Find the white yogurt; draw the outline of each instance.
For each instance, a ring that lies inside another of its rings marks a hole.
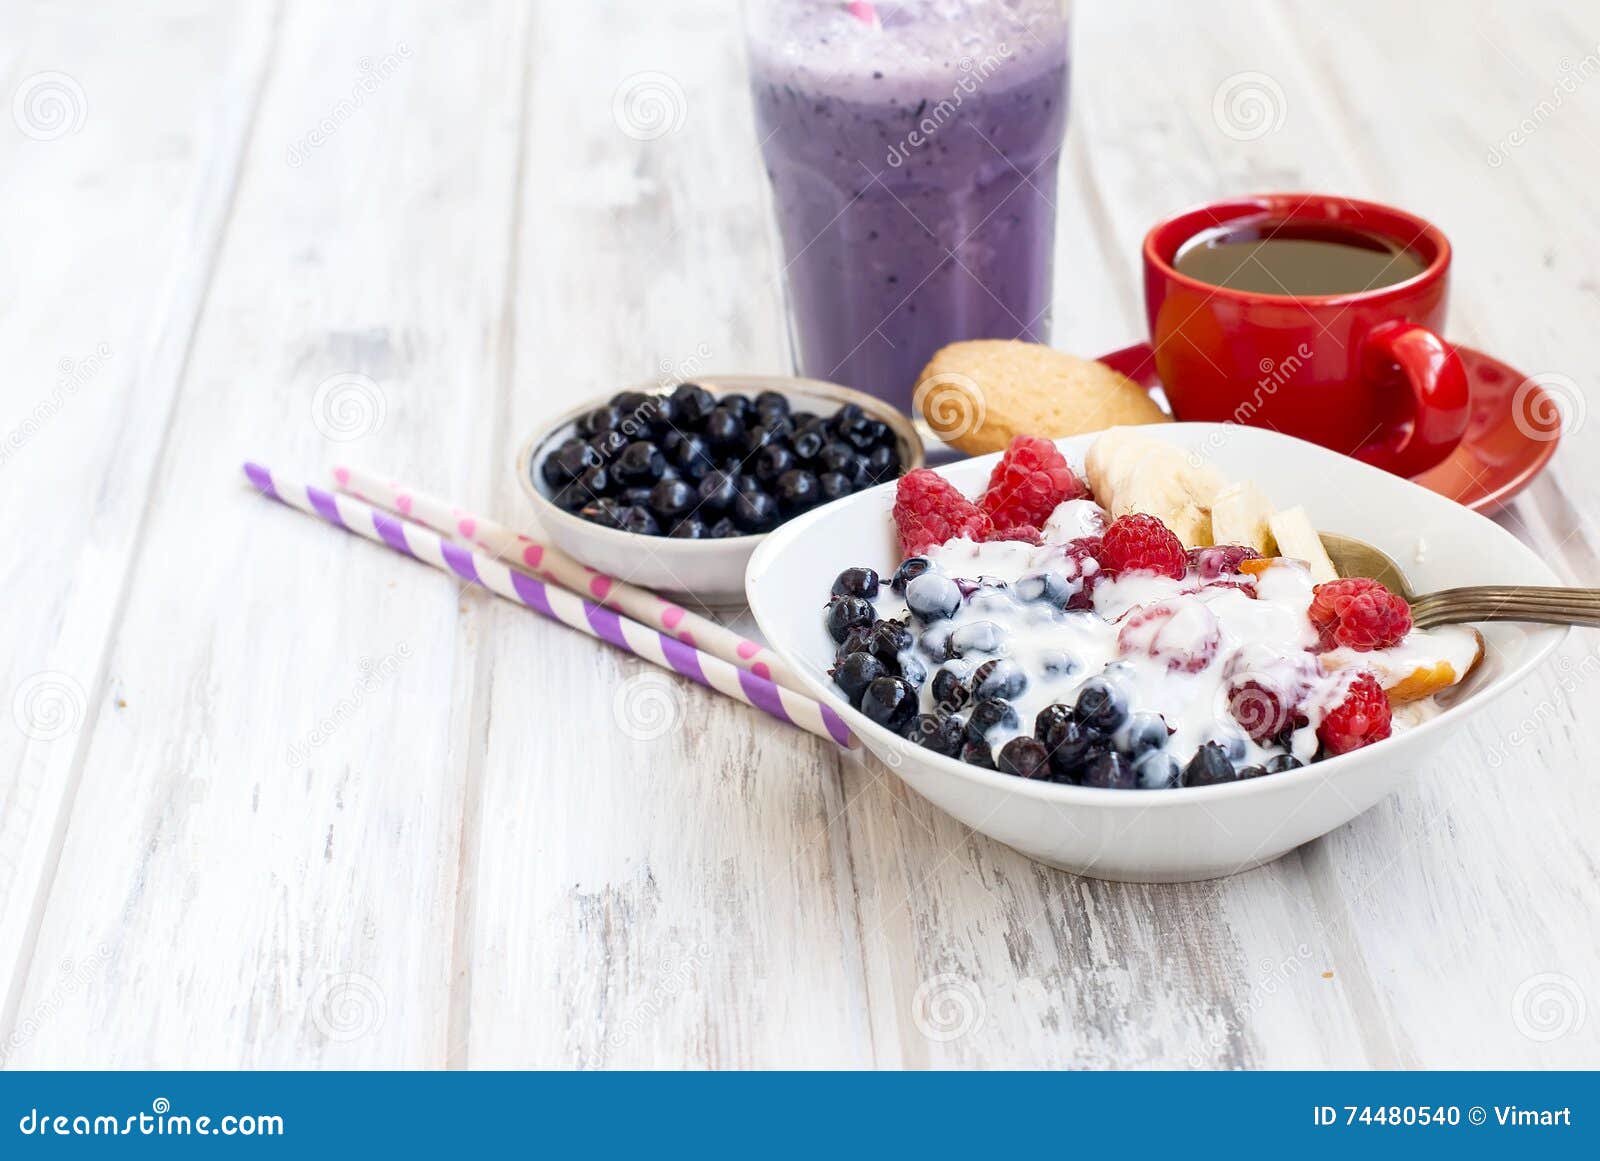
[[[1255,743],[1235,718],[1250,713],[1250,703],[1229,696],[1243,681],[1299,694],[1307,724],[1293,733],[1287,752],[1306,762],[1317,752],[1316,727],[1361,668],[1374,671],[1386,686],[1423,664],[1446,658],[1464,675],[1477,649],[1470,632],[1414,632],[1393,649],[1364,654],[1342,649],[1314,656],[1317,635],[1307,616],[1314,581],[1303,567],[1287,562],[1268,569],[1259,577],[1230,576],[1208,581],[1191,571],[1182,581],[1146,573],[1101,581],[1093,587],[1093,610],[1063,612],[1042,601],[1025,601],[1016,594],[1016,581],[1043,571],[1065,571],[1070,593],[1081,592],[1078,564],[1062,548],[1070,541],[1102,532],[1109,518],[1094,502],[1079,500],[1060,504],[1041,531],[1046,543],[950,541],[926,554],[941,571],[963,581],[991,581],[970,594],[952,618],[929,625],[922,635],[943,641],[944,635],[987,620],[1004,632],[1000,649],[943,662],[913,648],[912,652],[930,674],[920,693],[923,712],[935,711],[931,676],[943,664],[964,680],[983,662],[999,655],[1019,663],[1029,684],[1012,702],[1018,713],[1017,725],[996,727],[986,738],[995,751],[1014,736],[1032,735],[1036,714],[1053,703],[1073,704],[1082,683],[1102,674],[1121,692],[1129,711],[1161,714],[1172,732],[1167,751],[1182,765],[1207,741],[1219,741],[1238,765],[1259,765],[1286,751],[1282,745]],[[907,618],[908,606],[885,585],[875,603],[880,618]],[[1430,711],[1419,703],[1395,715],[1396,733],[1423,720]]]

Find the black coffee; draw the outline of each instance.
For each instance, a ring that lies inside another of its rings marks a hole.
[[[1214,228],[1195,236],[1180,249],[1173,266],[1182,274],[1211,285],[1255,293],[1301,296],[1352,293],[1396,284],[1424,272],[1427,263],[1404,245],[1384,236],[1332,223],[1267,220]]]

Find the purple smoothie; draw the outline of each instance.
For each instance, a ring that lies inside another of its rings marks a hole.
[[[802,373],[861,389],[910,411],[918,373],[935,350],[949,342],[974,338],[1049,339],[1056,168],[1067,115],[1068,46],[1061,0],[942,0],[876,5],[876,23],[867,23],[833,0],[773,0],[750,13],[750,65],[757,120],[785,250],[792,325]]]

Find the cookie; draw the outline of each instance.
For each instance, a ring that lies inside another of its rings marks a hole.
[[[1056,438],[1120,426],[1171,421],[1141,386],[1103,364],[1036,343],[1002,340],[978,340],[952,343],[938,350],[919,376],[913,403],[938,437],[973,456],[1004,449],[1018,433]]]

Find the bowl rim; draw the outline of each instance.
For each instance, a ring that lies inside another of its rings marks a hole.
[[[1267,794],[1324,781],[1361,762],[1369,762],[1386,751],[1364,748],[1273,775],[1202,787],[1175,787],[1152,793],[1028,780],[964,762],[910,742],[867,718],[842,697],[832,682],[817,679],[812,663],[775,643],[768,621],[750,594],[771,559],[824,515],[821,508],[802,514],[773,531],[746,566],[746,602],[763,638],[817,698],[832,706],[858,736],[878,738],[885,747],[903,746],[914,753],[914,763],[930,763],[934,771],[963,778],[980,786],[1011,794],[1023,794],[1051,804],[1129,809],[1171,809],[1192,804]],[[1571,636],[1572,627],[1536,626],[1550,635],[1516,666],[1479,691],[1487,705],[1523,679]],[[1355,469],[1417,491],[1442,504],[1450,504],[1497,536],[1509,537],[1524,549],[1528,548],[1491,519],[1401,477],[1341,455]],[[1428,737],[1456,718],[1452,705],[1436,716],[1410,729],[1393,741],[1405,744]],[[1153,424],[1152,436],[1173,430],[1238,429],[1239,425],[1204,422]],[[999,451],[934,467],[943,475],[946,468],[959,467],[977,472],[999,459]],[[1262,429],[1249,429],[1269,438],[1290,441],[1323,454],[1338,455],[1308,441]],[[893,485],[892,480],[843,498],[835,504],[864,503],[872,494]],[[1093,432],[1054,439],[1057,446],[1101,433]],[[1556,585],[1561,581],[1543,560],[1534,559]],[[889,766],[903,777],[905,761]]]
[[[534,477],[533,468],[549,444],[585,413],[603,405],[620,391],[634,391],[650,395],[667,395],[684,383],[695,383],[721,394],[771,390],[787,395],[791,390],[844,404],[853,402],[874,418],[884,421],[895,433],[902,457],[901,475],[925,465],[925,445],[911,420],[891,405],[861,391],[827,381],[795,376],[729,373],[698,375],[664,383],[659,379],[644,380],[585,400],[554,418],[521,442],[513,463],[521,489],[535,504],[541,523],[552,519],[559,525],[620,547],[643,541],[688,552],[729,551],[733,545],[752,550],[774,532],[827,505],[821,505],[789,519],[768,532],[711,540],[680,540],[613,529],[583,519],[557,506]]]

